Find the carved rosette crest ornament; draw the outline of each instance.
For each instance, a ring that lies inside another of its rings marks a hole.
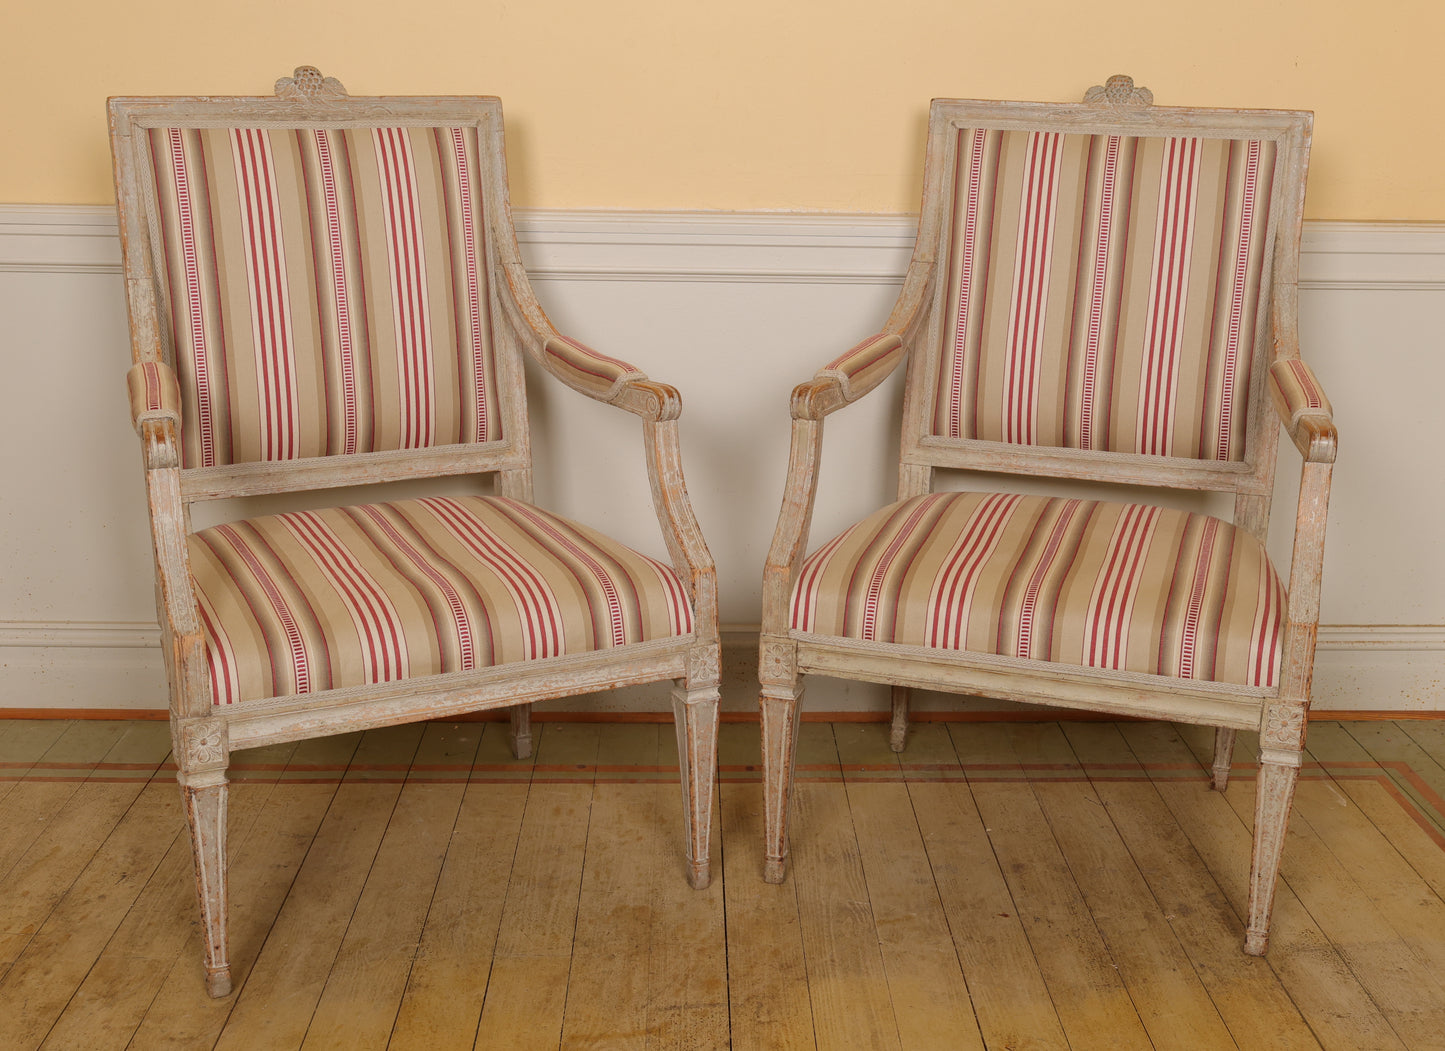
[[[1097,85],[1088,89],[1083,98],[1085,103],[1107,106],[1120,109],[1129,108],[1143,108],[1153,104],[1153,96],[1151,90],[1141,87],[1136,87],[1132,78],[1126,75],[1117,74],[1108,78],[1104,85]]]
[[[296,67],[292,77],[277,79],[275,86],[275,95],[279,98],[310,102],[322,102],[347,98],[349,94],[338,79],[323,76],[317,67],[307,65]]]

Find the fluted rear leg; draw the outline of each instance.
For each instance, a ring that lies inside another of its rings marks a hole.
[[[509,736],[511,751],[516,759],[523,760],[530,758],[532,753],[531,704],[514,705],[510,710],[510,727]]]
[[[705,889],[710,883],[710,832],[716,783],[719,712],[719,688],[714,684],[702,687],[673,689],[673,704],[678,745],[679,765],[684,795],[685,830],[689,883],[695,889]]]
[[[181,790],[193,849],[197,891],[201,913],[207,990],[212,997],[223,997],[231,991],[227,929],[226,832],[228,784],[224,774],[194,775],[182,782]]]
[[[905,748],[910,719],[909,712],[912,690],[907,687],[894,685],[891,691],[892,711],[890,733],[890,747],[895,752],[902,752]]]
[[[1237,731],[1226,728],[1216,729],[1214,754],[1212,770],[1212,787],[1219,792],[1225,792],[1230,776],[1232,759]]]
[[[764,878],[771,883],[780,883],[784,879],[788,854],[788,822],[802,690],[795,686],[765,685],[761,693],[762,753],[764,780],[764,803],[765,835]]]
[[[1275,891],[1300,761],[1300,753],[1277,749],[1262,750],[1257,787],[1253,853],[1250,884],[1249,917],[1245,945],[1245,953],[1261,957],[1266,952]]]

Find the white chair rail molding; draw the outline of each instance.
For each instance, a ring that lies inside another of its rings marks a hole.
[[[845,214],[523,211],[517,216],[522,252],[543,303],[564,330],[677,386],[685,403],[681,443],[691,497],[718,566],[725,663],[724,711],[756,711],[755,660],[762,568],[782,491],[788,444],[787,398],[792,386],[883,322],[908,263],[917,217]],[[0,391],[9,439],[0,451],[5,546],[0,556],[0,706],[12,709],[165,709],[166,695],[149,566],[136,557],[150,545],[123,380],[129,359],[117,229],[109,206],[0,206],[0,311],[6,319],[6,381]],[[1445,371],[1439,319],[1445,316],[1445,224],[1306,223],[1301,264],[1301,348],[1331,396],[1343,442],[1331,500],[1313,706],[1315,710],[1431,711],[1445,709],[1445,556],[1433,525],[1445,517],[1445,490],[1430,450]],[[538,432],[539,503],[585,519],[644,553],[664,553],[654,518],[643,514],[648,484],[633,427],[567,391],[547,389],[532,408]],[[896,437],[895,398],[867,399],[830,418],[813,536],[827,537],[894,493],[889,455],[869,440],[881,427]],[[887,689],[820,679],[809,694],[809,712],[888,711]],[[667,692],[636,687],[604,701],[611,710],[666,711]],[[1288,515],[1275,515],[1271,557],[1288,564]],[[1276,507],[1293,507],[1297,472],[1280,470]]]

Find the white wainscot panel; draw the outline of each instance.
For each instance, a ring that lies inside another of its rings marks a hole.
[[[814,369],[882,325],[906,265],[914,228],[908,217],[536,212],[519,216],[519,235],[542,302],[563,330],[678,387],[684,396],[683,446],[689,489],[719,567],[727,652],[726,707],[751,710],[761,570],[781,496],[788,445],[788,392]],[[107,209],[0,207],[0,307],[6,320],[4,408],[10,439],[1,451],[5,542],[0,573],[0,707],[162,708],[164,696],[138,453],[127,424],[123,376],[129,358],[114,220]],[[1445,316],[1445,225],[1310,224],[1306,229],[1302,301],[1302,350],[1332,394],[1341,435],[1327,552],[1315,705],[1335,709],[1445,709],[1445,552],[1431,541],[1445,496],[1425,452],[1445,369],[1438,319]],[[660,539],[649,511],[637,421],[533,377],[538,500],[660,555]],[[829,419],[814,537],[820,540],[891,496],[898,421],[896,377],[872,396]],[[808,691],[811,710],[885,709],[882,689],[821,679]],[[1298,460],[1284,450],[1271,548],[1286,564]],[[665,690],[640,689],[556,706],[663,711]],[[922,707],[953,703],[929,696]]]

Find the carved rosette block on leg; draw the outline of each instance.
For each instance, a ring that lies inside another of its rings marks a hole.
[[[910,688],[894,685],[891,691],[892,709],[890,731],[890,749],[896,753],[901,753],[905,749],[910,717],[909,712],[912,692]]]
[[[190,720],[173,723],[173,739],[178,767],[177,775],[192,843],[198,897],[203,925],[204,961],[208,994],[213,997],[227,996],[232,989],[227,942],[226,839],[229,746],[225,722],[218,720]]]

